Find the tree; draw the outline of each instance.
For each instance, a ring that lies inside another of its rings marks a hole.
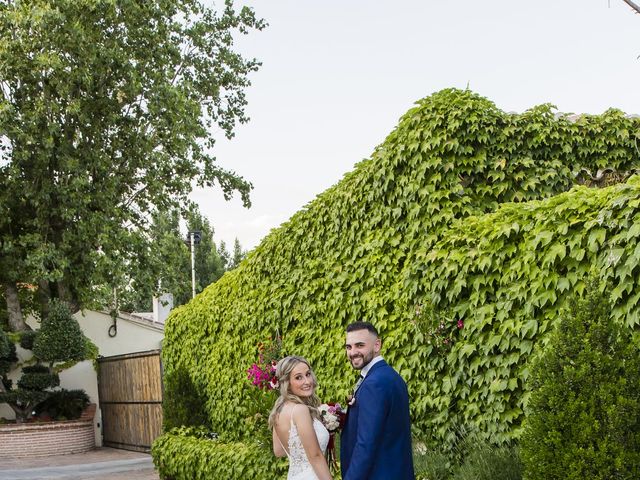
[[[201,241],[195,248],[195,263],[196,285],[196,292],[199,293],[206,287],[220,278],[225,271],[223,260],[218,253],[214,239],[214,229],[208,219],[200,213],[197,208],[191,208],[187,215],[187,225],[188,231],[201,231]],[[181,304],[185,303],[191,299],[191,291],[188,298],[177,299],[177,304]],[[191,278],[190,275],[186,278]]]
[[[218,252],[222,260],[222,264],[225,271],[230,270],[231,268],[231,256],[226,246],[226,242],[223,240],[221,240],[219,245]]]
[[[246,122],[244,89],[249,85],[248,75],[260,65],[254,60],[247,60],[233,50],[233,34],[265,27],[247,6],[236,12],[231,0],[217,13],[196,0],[151,0],[143,2],[114,2],[103,0],[4,1],[0,2],[0,191],[0,281],[8,309],[10,329],[25,330],[16,289],[19,282],[37,285],[44,314],[49,297],[61,297],[75,309],[92,299],[94,285],[109,284],[119,270],[128,267],[139,252],[153,249],[144,233],[152,211],[165,211],[184,203],[193,185],[220,187],[226,199],[238,192],[247,207],[251,184],[235,174],[218,166],[212,153],[215,128],[231,138],[236,122]]]
[[[122,269],[123,274],[118,276],[117,287],[117,309],[125,311],[151,311],[151,298],[158,293],[170,292],[174,298],[174,304],[178,306],[190,301],[192,296],[190,243],[186,232],[181,231],[180,225],[185,219],[187,231],[199,231],[201,240],[194,248],[195,258],[196,292],[201,292],[204,288],[218,280],[226,270],[229,260],[221,257],[214,241],[214,229],[209,220],[201,213],[196,205],[191,205],[187,211],[181,213],[178,209],[154,213],[152,223],[147,232],[149,244],[154,246],[129,259],[130,264],[126,269]],[[114,308],[112,286],[103,286],[101,294],[97,296],[96,307],[106,309]],[[238,242],[238,248],[242,253],[242,249]]]
[[[239,241],[236,236],[234,243],[233,254],[231,258],[231,263],[229,267],[229,270],[236,268],[245,257],[247,252],[243,250]]]
[[[156,212],[152,215],[153,220],[147,232],[149,247],[139,251],[137,255],[130,258],[128,266],[122,269],[123,274],[114,285],[117,291],[118,301],[117,310],[130,311],[151,311],[152,306],[151,302],[154,295],[164,292],[171,292],[175,298],[190,295],[190,256],[189,249],[180,230],[181,215],[179,209],[174,209],[164,212]]]

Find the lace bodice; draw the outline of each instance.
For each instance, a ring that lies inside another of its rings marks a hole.
[[[316,480],[317,478],[307,457],[295,424],[291,421],[289,433],[288,448],[289,465],[288,480]],[[329,432],[319,420],[314,419],[313,423],[313,427],[317,437],[321,450],[325,453],[329,440]]]

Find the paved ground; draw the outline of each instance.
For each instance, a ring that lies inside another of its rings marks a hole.
[[[159,477],[153,466],[150,455],[141,453],[103,447],[86,453],[37,458],[19,459],[0,459],[0,480],[143,480],[159,480]]]

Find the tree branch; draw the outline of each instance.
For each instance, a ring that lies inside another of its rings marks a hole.
[[[636,13],[640,14],[640,5],[639,5],[634,2],[630,0],[622,0],[627,4],[631,7],[631,8],[635,10]]]

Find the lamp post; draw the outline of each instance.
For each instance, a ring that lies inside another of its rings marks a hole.
[[[200,243],[201,239],[201,231],[188,231],[190,245],[191,255],[191,260],[192,282],[192,298],[195,298],[196,294],[195,281],[195,245]]]

